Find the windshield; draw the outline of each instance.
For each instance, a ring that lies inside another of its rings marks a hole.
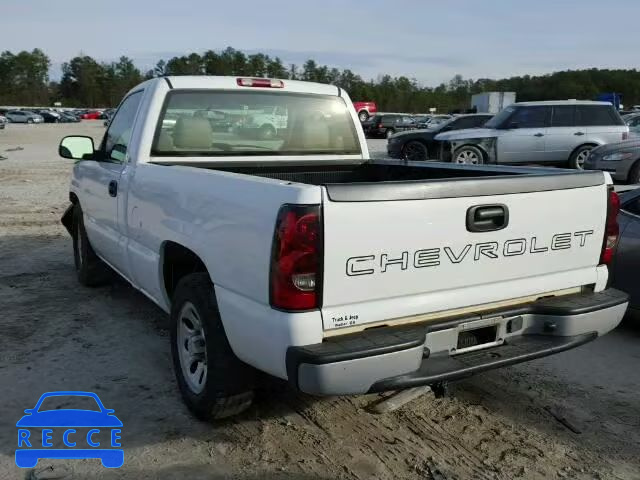
[[[331,96],[267,92],[191,91],[176,90],[169,93],[159,121],[151,154],[158,156],[218,156],[241,155],[267,155],[360,154],[361,150],[353,122],[343,98]]]
[[[499,128],[515,111],[517,107],[511,106],[501,111],[487,122],[485,123],[484,128]]]
[[[44,398],[38,410],[38,412],[66,409],[75,409],[97,411],[101,411],[96,401],[93,397],[85,395],[57,395]]]

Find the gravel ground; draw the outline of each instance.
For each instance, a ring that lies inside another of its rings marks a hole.
[[[379,396],[316,398],[294,393],[277,381],[266,382],[255,405],[240,417],[214,425],[193,420],[180,400],[171,368],[166,316],[144,297],[123,282],[96,289],[82,288],[74,278],[70,239],[58,221],[66,205],[71,162],[57,157],[57,143],[64,134],[87,134],[99,138],[104,131],[100,121],[79,124],[26,126],[10,125],[0,136],[0,171],[0,447],[0,479],[49,478],[55,473],[63,478],[262,479],[510,479],[515,478],[640,479],[640,374],[637,367],[640,357],[640,329],[632,322],[584,347],[549,358],[481,375],[454,385],[454,398],[436,399],[427,394],[393,413],[374,415],[365,408]],[[103,469],[98,460],[40,461],[34,476],[15,467],[16,422],[44,391],[85,390],[97,392],[105,405],[123,421],[124,466],[117,470]],[[384,152],[384,141],[372,141],[372,151]],[[568,427],[557,420],[550,412],[567,419]],[[50,465],[54,472],[41,470]]]

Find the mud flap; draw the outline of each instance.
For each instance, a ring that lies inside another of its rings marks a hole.
[[[73,225],[73,212],[74,206],[72,203],[65,211],[65,212],[61,218],[61,222],[62,224],[66,229],[70,235],[73,235],[72,231]]]

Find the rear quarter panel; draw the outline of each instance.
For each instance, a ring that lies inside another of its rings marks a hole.
[[[588,126],[586,130],[587,135],[585,143],[590,143],[600,145],[619,142],[623,140],[623,134],[629,131],[629,126]]]

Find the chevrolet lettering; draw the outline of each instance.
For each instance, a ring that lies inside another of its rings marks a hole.
[[[346,263],[346,272],[348,276],[355,276],[370,275],[378,272],[383,273],[393,270],[394,266],[401,271],[410,268],[438,267],[443,260],[455,264],[459,264],[466,260],[478,262],[484,259],[497,259],[501,257],[511,257],[529,254],[537,254],[585,247],[588,237],[593,236],[594,230],[583,230],[576,232],[560,233],[553,235],[548,243],[541,242],[537,237],[510,239],[503,242],[485,242],[464,245],[458,248],[447,246],[439,248],[429,248],[412,251],[404,251],[398,254],[387,253],[359,256],[349,258]]]

